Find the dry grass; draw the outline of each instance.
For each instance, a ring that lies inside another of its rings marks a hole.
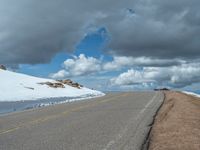
[[[165,92],[166,96],[166,99],[155,120],[155,122],[150,135],[150,141],[149,150],[200,150],[200,99],[198,98],[177,92]]]

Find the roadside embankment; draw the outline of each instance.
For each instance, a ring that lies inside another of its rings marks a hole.
[[[165,92],[165,100],[155,119],[154,124],[149,137],[150,141],[149,142],[149,150],[200,150],[200,98],[178,92],[175,92],[171,91],[169,92]]]

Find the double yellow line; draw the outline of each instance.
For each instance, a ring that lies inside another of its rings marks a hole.
[[[30,125],[34,125],[44,122],[57,118],[68,115],[70,113],[74,112],[79,111],[86,108],[97,106],[98,104],[108,102],[116,99],[117,98],[125,96],[127,96],[128,93],[126,93],[121,95],[120,95],[109,98],[104,100],[96,101],[96,103],[90,104],[85,105],[81,106],[68,110],[62,112],[58,114],[48,116],[36,119],[28,122],[22,123],[17,126],[13,127],[9,129],[4,130],[0,130],[0,135],[2,135],[8,133],[13,132],[17,130]]]

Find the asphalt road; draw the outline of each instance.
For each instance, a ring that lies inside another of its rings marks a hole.
[[[35,109],[10,114],[2,116],[0,116],[0,150],[110,150],[108,149],[117,150],[129,149],[134,150],[140,149],[149,130],[149,125],[151,123],[156,111],[163,101],[163,94],[160,92],[129,92],[125,93],[120,93],[108,94],[104,97],[69,103],[56,105]]]

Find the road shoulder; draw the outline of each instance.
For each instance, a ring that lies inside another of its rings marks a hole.
[[[199,150],[200,148],[200,125],[199,127],[200,121],[200,98],[195,97],[178,92],[174,92],[172,91],[170,92],[165,92],[165,100],[155,119],[151,132],[149,136],[149,150],[188,150],[190,149],[195,150]]]

